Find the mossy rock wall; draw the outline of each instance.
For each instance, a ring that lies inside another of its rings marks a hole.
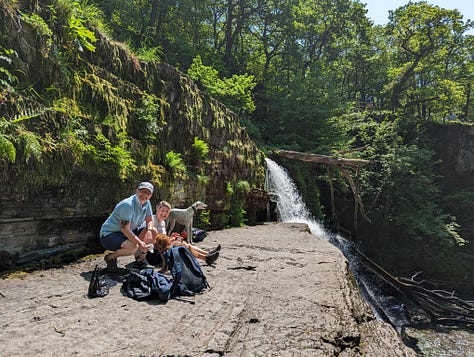
[[[165,63],[141,62],[122,45],[114,42],[96,30],[95,51],[82,51],[69,47],[70,39],[53,29],[63,28],[65,20],[51,16],[48,5],[54,5],[55,1],[43,1],[37,6],[27,1],[15,2],[0,0],[0,47],[14,50],[14,54],[4,68],[18,78],[11,88],[0,88],[0,118],[2,125],[0,134],[14,144],[16,151],[15,161],[0,156],[0,257],[0,269],[38,260],[66,251],[98,249],[97,236],[100,225],[118,201],[132,194],[138,182],[149,179],[157,188],[151,203],[164,199],[171,201],[176,207],[185,207],[197,200],[205,201],[209,206],[207,230],[227,226],[218,218],[228,216],[236,199],[255,215],[255,197],[267,200],[265,195],[253,195],[254,200],[248,200],[245,192],[229,192],[228,186],[246,180],[253,191],[263,192],[265,171],[263,155],[240,125],[238,116],[223,105],[202,92],[189,77]],[[19,18],[19,12],[38,14],[53,31],[49,38],[40,35],[35,27]],[[176,171],[166,163],[166,154],[172,151],[180,155],[186,167],[185,171]],[[205,158],[196,158],[193,148],[195,137],[209,145],[209,152]],[[37,150],[31,154],[28,148],[34,144]],[[246,207],[252,201],[252,207]]]

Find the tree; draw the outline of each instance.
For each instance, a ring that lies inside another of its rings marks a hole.
[[[470,27],[462,22],[462,15],[456,10],[448,10],[429,5],[425,2],[410,3],[390,13],[387,29],[387,38],[390,39],[389,47],[392,64],[390,71],[390,83],[386,89],[390,97],[392,109],[404,109],[426,119],[432,116],[444,116],[451,110],[459,111],[463,101],[463,88],[457,80],[459,70],[469,59],[463,49],[466,38],[464,32]]]
[[[197,56],[193,61],[193,65],[189,68],[188,73],[193,80],[200,84],[207,93],[220,100],[236,113],[253,112],[255,108],[251,93],[255,86],[254,77],[248,74],[240,75],[233,75],[233,77],[221,79],[217,70],[209,66],[203,65],[201,57]]]

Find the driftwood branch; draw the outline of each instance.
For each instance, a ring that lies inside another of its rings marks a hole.
[[[454,295],[454,293],[441,290],[431,290],[423,286],[423,282],[416,281],[413,279],[398,278],[399,286],[400,289],[415,302],[436,322],[462,322],[472,324],[474,324],[474,303],[466,301]]]
[[[356,251],[358,256],[364,260],[365,266],[371,270],[393,287],[399,291],[428,315],[432,323],[447,324],[460,324],[474,328],[474,303],[457,297],[454,293],[441,290],[426,288],[428,282],[415,280],[416,275],[410,279],[396,277],[389,273],[379,265],[359,251],[357,248],[353,247]]]

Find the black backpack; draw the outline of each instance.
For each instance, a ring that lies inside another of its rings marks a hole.
[[[104,280],[100,278],[99,273],[99,267],[97,264],[92,274],[88,290],[88,296],[91,298],[99,297],[103,297],[107,295],[109,293],[109,289]]]
[[[194,227],[193,226],[192,231],[193,242],[201,242],[208,236],[208,232],[202,229],[201,229]]]
[[[164,253],[164,257],[173,279],[173,285],[171,288],[171,296],[192,296],[201,293],[205,288],[209,287],[208,283],[199,263],[189,250],[183,246],[176,246],[171,248]]]

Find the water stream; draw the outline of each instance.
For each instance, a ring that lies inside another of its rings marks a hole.
[[[400,333],[408,321],[408,309],[417,309],[403,298],[398,290],[379,277],[374,272],[367,268],[358,254],[358,250],[353,243],[336,234],[326,231],[322,225],[311,215],[298,191],[294,182],[288,174],[286,170],[270,159],[266,159],[267,170],[266,181],[266,189],[270,196],[272,201],[276,203],[276,209],[279,221],[286,222],[306,223],[313,235],[327,240],[340,249],[348,261],[362,295],[368,303],[377,318],[391,324]],[[419,330],[410,332],[418,339],[417,347],[423,347],[418,351],[421,355],[432,356],[474,356],[474,335],[465,331],[452,331],[439,333],[431,330]],[[444,340],[441,344],[440,339]]]

